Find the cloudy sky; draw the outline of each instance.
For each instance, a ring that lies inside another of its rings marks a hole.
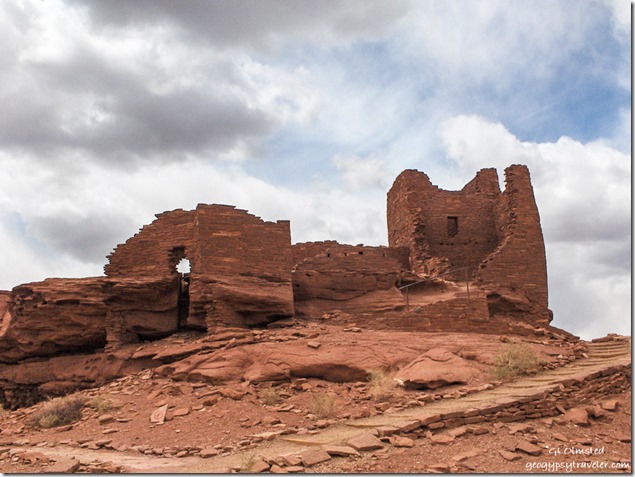
[[[553,323],[587,339],[611,332],[630,334],[631,17],[629,0],[463,1],[403,0],[191,0],[178,2],[170,0],[15,0],[0,3],[0,290],[48,277],[101,276],[106,254],[164,210],[193,209],[197,203],[230,203],[269,220],[291,219],[293,242],[332,239],[345,243],[386,244],[385,195],[397,174],[408,167],[425,171],[437,186],[459,190],[480,168],[497,166],[502,183],[504,167],[517,162],[530,166],[546,242]]]

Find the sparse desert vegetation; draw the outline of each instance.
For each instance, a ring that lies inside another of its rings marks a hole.
[[[505,343],[495,357],[493,373],[496,379],[505,380],[512,379],[519,376],[536,374],[541,368],[541,361],[538,355],[527,345],[523,343]]]
[[[397,383],[391,374],[382,370],[375,370],[370,373],[369,380],[369,392],[373,400],[381,402],[384,401],[388,401],[402,394],[402,390]]]
[[[81,411],[86,403],[86,398],[76,395],[70,395],[65,397],[55,398],[50,400],[42,404],[38,410],[32,415],[30,421],[33,426],[44,428],[49,428],[61,426],[73,423],[81,418]]]
[[[312,395],[312,411],[315,416],[319,418],[326,418],[332,416],[334,411],[335,401],[333,397],[328,394],[324,393],[319,393]]]

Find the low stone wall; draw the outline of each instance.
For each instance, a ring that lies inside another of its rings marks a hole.
[[[566,379],[556,385],[522,398],[512,398],[502,399],[466,410],[435,414],[427,416],[404,423],[400,427],[401,432],[411,432],[420,429],[428,430],[447,429],[464,425],[478,424],[484,422],[511,422],[544,417],[553,417],[561,414],[568,409],[577,405],[585,404],[602,397],[623,392],[631,388],[631,364],[607,368],[577,379],[573,378]]]

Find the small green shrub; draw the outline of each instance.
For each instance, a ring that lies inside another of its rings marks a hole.
[[[273,388],[266,388],[261,394],[261,399],[265,405],[274,405],[278,404],[282,401],[282,397],[277,389]]]
[[[375,370],[370,373],[369,378],[369,392],[372,398],[376,401],[388,401],[400,394],[397,384],[391,376],[382,370]]]
[[[312,395],[312,411],[318,418],[322,418],[329,417],[333,415],[334,405],[334,399],[330,395],[322,393]]]
[[[494,368],[493,373],[496,379],[502,380],[506,380],[525,375],[531,375],[537,373],[541,367],[541,361],[537,354],[528,346],[522,343],[508,343],[503,345],[498,353],[494,358]]]
[[[85,398],[80,396],[67,396],[53,399],[43,404],[37,411],[33,413],[30,419],[30,423],[35,426],[43,428],[47,428],[56,427],[73,423],[81,418],[81,411],[85,403]]]

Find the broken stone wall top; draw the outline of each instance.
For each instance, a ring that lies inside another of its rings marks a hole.
[[[492,289],[501,288],[531,303],[533,318],[547,323],[550,319],[547,304],[547,283],[545,249],[539,216],[527,167],[522,165],[512,165],[505,170],[506,188],[501,194],[496,169],[482,169],[461,191],[445,191],[432,184],[426,174],[415,170],[406,170],[399,175],[388,193],[387,206],[389,245],[409,247],[412,270],[422,275],[443,276],[458,279],[465,276],[473,277],[478,284]]]
[[[389,243],[390,247],[405,246],[410,249],[412,267],[416,272],[427,274],[435,271],[438,266],[434,258],[443,257],[448,259],[450,268],[476,267],[498,246],[498,240],[493,209],[500,195],[496,169],[483,169],[461,191],[445,191],[433,185],[426,174],[413,170],[406,170],[398,176],[388,194],[387,208]]]
[[[255,216],[233,206],[199,204],[195,210],[187,211],[180,209],[156,215],[156,219],[123,244],[118,245],[108,257],[109,263],[103,268],[108,277],[123,276],[170,276],[176,273],[176,266],[183,257],[189,259],[192,274],[222,273],[227,274],[249,274],[279,276],[289,276],[291,260],[289,221],[266,222]]]

